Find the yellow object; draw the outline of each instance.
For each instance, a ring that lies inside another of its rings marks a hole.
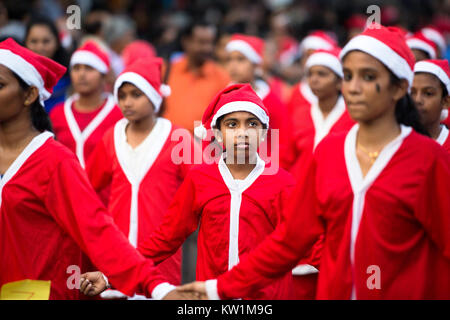
[[[7,283],[2,286],[0,290],[0,300],[48,300],[50,295],[50,291],[51,281],[35,280],[26,279],[18,281]]]

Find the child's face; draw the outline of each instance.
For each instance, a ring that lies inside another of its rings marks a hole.
[[[227,153],[227,157],[233,157],[238,161],[234,163],[248,163],[246,161],[251,157],[253,157],[256,153],[262,138],[265,136],[265,130],[260,120],[256,116],[251,113],[243,111],[226,114],[218,125],[219,127],[215,130],[215,134],[217,141],[223,141],[224,146]]]
[[[414,77],[411,92],[411,96],[415,103],[421,117],[421,121],[423,125],[428,126],[440,121],[441,112],[443,108],[448,108],[449,104],[449,97],[443,97],[443,92],[440,81],[438,78],[431,74],[425,73],[417,73]]]
[[[253,81],[254,77],[255,69],[255,65],[247,58],[243,54],[238,51],[232,51],[228,53],[226,61],[226,69],[230,76],[231,80],[235,83],[249,83]]]
[[[152,103],[146,95],[134,85],[130,83],[125,83],[118,89],[118,103],[124,117],[130,121],[138,121],[141,119],[154,115],[154,107]]]
[[[319,99],[323,99],[337,94],[341,88],[341,79],[330,69],[324,66],[316,65],[309,68],[307,76],[308,83],[312,91]]]
[[[87,65],[81,64],[75,64],[71,69],[70,74],[73,87],[75,92],[84,95],[90,94],[98,90],[103,87],[104,81],[104,75],[97,70]]]

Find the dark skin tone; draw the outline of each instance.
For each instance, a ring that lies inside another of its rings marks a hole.
[[[207,60],[211,58],[213,53],[214,47],[214,42],[216,34],[215,29],[209,26],[195,26],[190,36],[185,36],[182,40],[182,45],[187,57],[188,65],[189,70],[195,73],[199,73],[200,69]]]
[[[39,93],[36,87],[32,87],[25,91],[21,88],[19,83],[11,71],[3,65],[0,65],[0,158],[0,174],[4,174],[14,161],[31,141],[35,137],[41,133],[32,125],[30,113],[30,107],[39,97]]]
[[[95,69],[87,65],[81,64],[77,64],[72,67],[70,73],[71,79],[75,92],[79,94],[79,99],[75,102],[74,107],[77,111],[86,113],[95,111],[101,106],[104,101],[103,92],[104,92],[105,76]]]
[[[325,119],[335,106],[339,97],[339,93],[341,89],[341,79],[330,69],[324,66],[317,65],[309,68],[307,76],[308,83],[313,93],[317,96],[318,100],[318,104],[321,111]]]
[[[363,176],[366,175],[373,164],[373,160],[368,154],[368,152],[379,152],[390,142],[400,134],[400,126],[397,122],[395,116],[395,105],[407,92],[408,88],[408,84],[406,80],[402,80],[399,85],[392,85],[389,72],[383,64],[375,58],[365,53],[358,51],[352,51],[345,56],[343,62],[344,77],[342,85],[342,92],[344,96],[350,116],[359,123],[360,127],[357,135],[357,146],[356,150]]]

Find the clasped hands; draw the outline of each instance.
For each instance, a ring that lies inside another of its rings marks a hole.
[[[191,283],[180,286],[173,290],[168,293],[162,300],[208,300],[208,295],[207,297],[205,282],[200,281],[196,281]],[[80,280],[80,292],[88,296],[94,296],[99,294],[107,289],[107,284],[103,275],[99,270],[94,272],[88,272],[81,275]]]

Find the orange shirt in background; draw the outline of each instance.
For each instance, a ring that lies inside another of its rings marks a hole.
[[[226,72],[218,65],[212,61],[206,61],[198,74],[194,74],[192,71],[188,70],[187,59],[182,57],[171,66],[168,82],[171,89],[171,95],[166,100],[166,110],[163,116],[177,125],[187,129],[192,133],[194,128],[194,121],[201,121],[204,111],[217,93],[229,84],[231,80]]]

